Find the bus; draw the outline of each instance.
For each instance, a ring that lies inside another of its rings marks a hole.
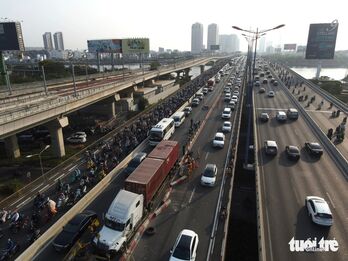
[[[168,140],[173,134],[175,130],[174,118],[164,118],[154,126],[151,129],[149,133],[149,142],[151,146],[155,146],[163,140]]]
[[[175,127],[178,127],[184,122],[185,118],[185,112],[181,111],[182,112],[176,112],[175,115],[174,113],[172,117],[174,120]]]

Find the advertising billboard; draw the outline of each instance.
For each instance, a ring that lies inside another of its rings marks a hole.
[[[106,39],[104,40],[88,40],[87,43],[88,47],[88,51],[92,53],[122,53],[122,40],[120,39]]]
[[[0,51],[9,51],[11,50],[24,51],[24,43],[22,34],[21,25],[19,22],[0,22]]]
[[[311,24],[309,30],[308,39],[305,59],[333,59],[334,57],[335,47],[338,28],[338,24],[337,19],[331,23]]]
[[[297,44],[284,44],[284,50],[295,51],[297,46]]]
[[[136,38],[128,39],[130,38],[126,39],[123,39],[122,42],[122,53],[125,54],[138,53],[136,54],[143,53],[149,53],[150,48],[149,45],[149,39],[147,38]]]
[[[211,51],[215,50],[219,50],[220,48],[220,46],[218,45],[210,45],[210,50],[213,50]]]

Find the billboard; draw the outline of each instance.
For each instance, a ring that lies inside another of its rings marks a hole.
[[[92,53],[122,53],[122,40],[120,39],[106,39],[104,40],[88,40],[87,43],[88,47],[88,51]]]
[[[135,38],[131,39],[127,38],[129,39],[123,39],[122,42],[122,52],[123,54],[140,53],[149,53],[150,48],[149,45],[149,39],[147,38]]]
[[[297,44],[284,44],[284,50],[288,50],[295,51],[297,46]]]
[[[210,45],[210,50],[213,50],[211,51],[215,50],[219,50],[220,48],[220,46],[218,45]]]
[[[311,24],[310,25],[309,31],[305,59],[333,59],[334,57],[335,47],[338,28],[338,24],[337,19],[331,23]]]
[[[24,51],[24,44],[22,32],[21,28],[21,24],[18,22],[0,22],[0,51],[4,51],[8,50],[9,51],[11,50]]]

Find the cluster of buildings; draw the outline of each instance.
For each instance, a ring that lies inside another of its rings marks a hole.
[[[233,34],[219,34],[219,28],[217,24],[213,23],[208,25],[207,36],[207,43],[205,46],[203,42],[204,30],[203,24],[199,23],[194,23],[191,28],[191,52],[196,54],[203,52],[222,52],[226,53],[237,52],[239,51],[239,39],[237,35]]]

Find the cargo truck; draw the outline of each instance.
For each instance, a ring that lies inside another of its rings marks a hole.
[[[117,253],[123,249],[142,223],[152,208],[154,197],[169,174],[176,169],[179,157],[179,144],[175,141],[164,140],[159,143],[148,156],[134,171],[125,181],[125,189],[120,190],[113,201],[104,217],[104,225],[93,241],[98,250],[109,253]]]

